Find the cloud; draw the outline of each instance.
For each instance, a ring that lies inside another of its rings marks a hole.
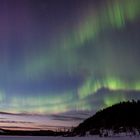
[[[32,127],[27,127],[13,126],[2,126],[1,124],[1,128],[4,129],[10,129],[15,130],[13,129],[18,130],[40,130],[40,128]]]
[[[67,121],[80,121],[85,119],[86,118],[73,116],[68,116],[56,115],[52,115],[52,119],[54,120]]]
[[[0,123],[7,123],[12,124],[10,123],[19,124],[30,124],[34,122],[30,122],[26,121],[28,122],[22,121],[14,121],[6,120],[4,121],[0,120]]]

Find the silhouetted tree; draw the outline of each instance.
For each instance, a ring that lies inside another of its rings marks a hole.
[[[91,134],[95,133],[95,129],[99,134],[99,132],[102,128],[105,129],[112,129],[114,133],[127,132],[128,130],[132,132],[133,131],[132,128],[136,128],[138,131],[139,133],[140,129],[140,101],[136,101],[132,100],[133,101],[123,102],[122,102],[107,108],[102,110],[98,112],[93,116],[87,119],[77,127],[73,130],[73,133],[79,134],[83,133],[82,134],[87,131],[90,131]],[[108,135],[106,132],[106,136]]]

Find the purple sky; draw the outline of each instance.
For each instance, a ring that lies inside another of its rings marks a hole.
[[[51,0],[0,0],[0,113],[0,127],[7,129],[53,129],[76,126],[79,122],[92,115],[98,110],[109,106],[119,102],[135,99],[140,99],[140,38],[140,30],[139,26],[140,22],[140,0]]]

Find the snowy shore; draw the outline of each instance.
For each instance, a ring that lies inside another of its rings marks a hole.
[[[81,137],[49,137],[43,136],[45,137],[41,136],[43,137],[35,136],[0,136],[0,140],[95,140],[93,139],[98,140],[115,140],[113,139],[118,140],[139,140],[140,138],[140,137],[127,137],[129,136],[125,137],[97,137],[99,136],[95,137],[97,136],[93,137],[95,136]]]

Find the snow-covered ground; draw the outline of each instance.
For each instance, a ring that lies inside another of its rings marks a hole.
[[[140,137],[109,137],[105,138],[101,137],[102,138],[98,137],[89,137],[91,136],[87,137],[45,137],[31,136],[26,136],[28,137],[24,136],[23,137],[19,136],[0,136],[0,140],[139,140],[140,138]]]

